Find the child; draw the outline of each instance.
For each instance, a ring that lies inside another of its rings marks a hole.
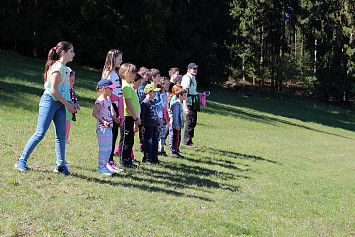
[[[149,69],[145,67],[140,67],[138,71],[138,74],[142,77],[143,81],[139,88],[137,89],[135,89],[135,91],[139,100],[139,105],[144,100],[146,96],[144,92],[144,89],[146,85],[150,83],[149,80],[150,76],[149,75]]]
[[[113,122],[111,114],[111,102],[109,99],[112,93],[114,88],[117,88],[117,85],[113,84],[109,79],[103,79],[99,81],[96,89],[99,96],[95,103],[95,106],[93,110],[92,114],[97,120],[96,131],[98,139],[99,151],[99,156],[98,161],[99,165],[97,171],[99,173],[110,176],[115,172],[123,171],[117,169],[111,170],[108,168],[109,158],[111,152],[112,146],[112,132]]]
[[[122,80],[122,84],[123,98],[125,102],[124,111],[124,120],[120,130],[121,135],[120,142],[119,152],[120,160],[120,166],[127,168],[137,168],[137,166],[132,163],[131,153],[134,142],[134,125],[140,125],[142,120],[138,117],[139,107],[139,102],[134,90],[130,84],[132,80],[136,79],[136,66],[132,64],[126,63],[122,64],[119,70],[119,75]]]
[[[169,91],[171,94],[172,90],[172,87],[177,84],[181,84],[181,81],[179,68],[175,67],[174,68],[170,68],[169,73],[170,78],[169,87]]]
[[[66,166],[65,165],[65,146],[66,124],[66,107],[71,114],[77,111],[71,100],[69,90],[69,76],[70,72],[66,64],[72,61],[75,55],[73,45],[70,43],[65,41],[61,41],[54,47],[50,49],[43,77],[45,90],[42,96],[39,106],[39,113],[37,127],[36,131],[28,141],[21,156],[15,164],[15,168],[21,171],[27,171],[27,161],[30,155],[39,142],[43,139],[52,121],[54,124],[56,140],[55,145],[57,160],[56,167],[53,172],[62,173],[65,175],[71,175]]]
[[[163,116],[161,119],[161,127],[162,131],[159,135],[159,142],[160,148],[158,154],[159,155],[163,156],[167,156],[164,146],[166,145],[166,136],[167,138],[169,131],[169,127],[168,129],[167,124],[169,124],[168,107],[168,96],[167,92],[168,92],[169,81],[166,77],[162,77],[160,83],[158,84],[158,88],[161,88],[161,92],[160,95],[162,103],[162,106]]]
[[[130,84],[135,91],[141,84],[142,82],[142,77],[138,74],[136,74],[136,78],[133,80],[132,80]],[[119,145],[118,145],[115,150],[114,153],[117,154],[119,153]],[[138,126],[135,125],[134,127],[134,131],[135,133],[138,132]],[[135,161],[133,151],[133,149],[131,153],[132,161]],[[139,114],[140,114],[140,110],[138,113],[138,117],[140,117]]]
[[[75,72],[69,68],[70,72],[70,78],[69,76],[70,86],[70,90],[71,100],[77,110],[80,110],[80,106],[81,105],[77,104],[77,99],[73,86],[75,83]],[[76,112],[74,113],[69,113],[67,109],[66,110],[66,131],[65,144],[66,146],[67,142],[71,126],[71,120],[76,121]],[[69,165],[66,161],[65,164],[65,165]]]
[[[135,89],[135,91],[139,100],[139,104],[141,104],[143,100],[144,100],[146,96],[144,92],[144,89],[146,85],[150,83],[149,78],[150,78],[149,69],[145,67],[141,67],[140,69],[139,67],[138,73],[142,78],[143,80],[139,88]],[[139,138],[140,148],[141,152],[144,152],[143,141],[143,136],[141,132],[140,125],[138,129],[139,131]]]
[[[111,112],[113,120],[112,137],[112,150],[109,159],[108,169],[114,172],[119,169],[116,165],[113,158],[117,139],[118,135],[119,126],[122,126],[123,122],[124,114],[124,107],[122,89],[121,85],[121,81],[117,72],[122,62],[122,52],[116,49],[111,49],[107,54],[105,64],[102,73],[102,79],[107,79],[117,86],[117,88],[114,88],[112,94],[110,98],[112,104],[111,108]]]
[[[141,128],[142,134],[144,134],[144,151],[143,162],[148,164],[152,163],[155,164],[159,164],[158,156],[158,131],[161,132],[160,125],[160,119],[157,115],[156,106],[154,100],[156,94],[160,89],[153,84],[148,84],[145,88],[146,97],[143,101],[141,105],[141,117],[142,121]]]
[[[169,102],[169,108],[171,112],[170,123],[171,124],[169,133],[170,137],[169,138],[172,143],[171,151],[173,157],[182,158],[184,158],[179,152],[180,143],[181,139],[181,131],[184,126],[183,110],[183,106],[182,104],[183,100],[186,100],[187,96],[187,90],[182,88],[176,90],[175,95],[177,99],[172,102],[174,103],[170,104]]]

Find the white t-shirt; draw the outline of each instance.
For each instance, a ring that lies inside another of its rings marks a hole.
[[[118,87],[119,88],[114,88],[112,93],[111,100],[112,101],[118,101],[116,100],[115,100],[115,96],[119,97],[123,97],[122,88],[120,83],[120,79],[118,74],[117,74],[114,70],[110,72],[110,73],[107,77],[107,79],[111,80],[113,84],[117,85]]]

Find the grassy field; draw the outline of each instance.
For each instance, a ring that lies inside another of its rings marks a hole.
[[[94,89],[100,77],[100,71],[69,64],[76,72],[77,78],[75,88],[82,110],[78,113],[77,122],[73,122],[66,152],[66,157],[73,176],[67,177],[52,172],[55,165],[54,133],[52,124],[46,136],[33,152],[28,162],[30,170],[23,174],[13,168],[15,161],[19,158],[26,143],[35,130],[37,119],[38,105],[43,89],[42,75],[45,61],[23,57],[0,51],[0,84],[4,89],[0,91],[0,235],[5,236],[183,236],[355,236],[354,220],[355,119],[354,112],[302,99],[247,97],[227,92],[213,91],[205,107],[199,114],[194,142],[198,148],[181,148],[185,159],[161,158],[166,167],[142,165],[139,169],[108,177],[96,173],[98,150],[95,128],[96,120],[90,115],[97,95]],[[139,160],[142,155],[135,145],[134,151]]]

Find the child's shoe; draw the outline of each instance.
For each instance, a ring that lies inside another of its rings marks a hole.
[[[97,172],[108,176],[110,176],[115,172],[110,171],[106,166],[101,166],[103,167],[98,167]]]
[[[56,166],[56,167],[53,171],[53,172],[58,173],[62,173],[67,176],[71,175],[71,174],[68,169],[67,166],[63,165],[65,166]]]
[[[20,160],[21,159],[17,160],[17,161],[14,166],[15,166],[15,168],[22,172],[27,170],[27,164],[25,160]]]
[[[115,161],[110,161],[106,166],[108,170],[112,171],[110,172],[119,173],[124,171],[124,170],[116,166],[117,165],[113,162]]]
[[[167,157],[168,156],[166,152],[164,151],[159,153],[161,154],[159,155]]]
[[[171,156],[177,158],[186,158],[183,156],[178,152],[174,153],[176,152],[172,152]]]

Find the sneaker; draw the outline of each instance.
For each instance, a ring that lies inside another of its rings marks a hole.
[[[20,160],[21,159],[17,160],[17,161],[14,166],[16,166],[14,167],[20,171],[26,171],[27,169],[27,164],[25,160]]]
[[[185,144],[187,143],[183,143],[184,145],[192,148],[195,148],[197,146],[195,144],[191,142],[192,143]]]
[[[164,151],[162,152],[158,152],[158,155],[167,157],[168,156],[166,152]]]
[[[69,164],[70,163],[65,162],[65,166],[67,166],[68,168]]]
[[[105,166],[101,167],[100,166],[97,170],[97,172],[108,176],[111,176],[114,172],[111,171]]]
[[[115,165],[114,161],[109,161],[111,162],[107,163],[106,167],[112,172],[117,173],[123,172],[123,169],[120,168]]]
[[[177,153],[172,152],[171,156],[173,157],[180,158],[185,158],[185,157],[181,155],[181,154],[177,152]]]
[[[62,173],[67,176],[71,175],[71,174],[68,169],[67,166],[63,165],[65,166],[58,166],[60,167],[56,166],[56,167],[53,171],[53,172],[58,173]]]

